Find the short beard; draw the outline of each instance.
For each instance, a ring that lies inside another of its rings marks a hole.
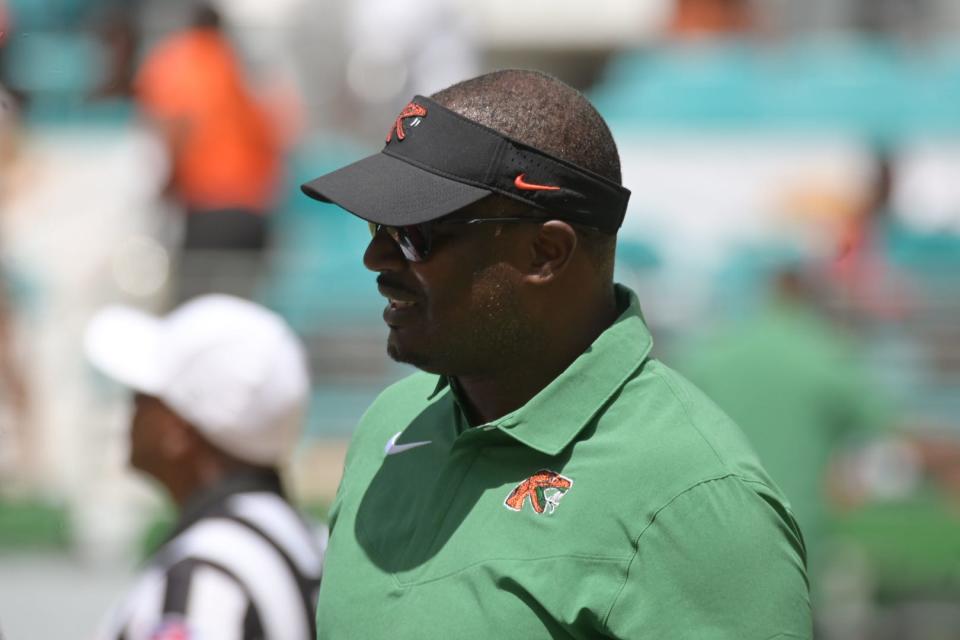
[[[387,354],[393,360],[399,363],[408,364],[427,373],[439,373],[441,372],[431,370],[429,363],[429,359],[422,354],[403,352],[393,343],[388,340],[387,347]]]
[[[395,361],[408,364],[428,373],[452,376],[477,376],[496,375],[511,363],[538,349],[539,332],[533,330],[528,314],[521,303],[521,293],[511,282],[510,273],[498,273],[503,265],[492,265],[477,274],[478,289],[473,312],[468,325],[448,333],[448,338],[442,342],[433,341],[428,351],[403,351],[394,343],[388,340],[387,353]]]

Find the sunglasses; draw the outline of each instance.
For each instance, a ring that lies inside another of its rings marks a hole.
[[[369,224],[371,236],[375,236],[381,230],[387,233],[390,237],[400,248],[405,258],[412,262],[424,262],[429,256],[432,246],[434,227],[453,225],[473,225],[493,223],[544,223],[550,218],[513,217],[500,217],[498,218],[486,218],[451,220],[445,220],[441,222],[428,222],[414,225],[396,226],[385,225],[371,222]]]

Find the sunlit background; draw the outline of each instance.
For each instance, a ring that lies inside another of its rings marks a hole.
[[[367,404],[386,385],[409,371],[385,357],[381,297],[359,261],[369,235],[362,221],[300,195],[299,183],[378,150],[392,120],[413,94],[427,94],[486,70],[508,67],[541,68],[586,92],[609,122],[619,146],[631,202],[618,247],[618,279],[638,290],[660,357],[696,381],[742,424],[774,478],[789,495],[807,536],[820,637],[831,639],[960,639],[960,43],[960,4],[953,0],[486,0],[270,0],[223,0],[217,4],[248,84],[282,142],[282,185],[271,205],[272,244],[254,268],[182,267],[183,213],[167,188],[172,165],[165,144],[135,96],[141,64],[161,40],[186,28],[194,6],[182,0],[0,0],[0,635],[4,640],[89,637],[171,515],[159,489],[126,469],[127,396],[84,363],[81,342],[85,322],[103,304],[120,301],[160,313],[215,277],[284,314],[309,346],[315,381],[313,410],[289,474],[297,501],[320,520],[336,488],[347,438]]]

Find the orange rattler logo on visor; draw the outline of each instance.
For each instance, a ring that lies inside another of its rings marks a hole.
[[[394,124],[388,132],[386,138],[386,142],[390,142],[395,130],[397,135],[397,140],[403,140],[406,136],[403,125],[404,118],[419,118],[427,116],[427,110],[422,106],[411,102],[404,108],[396,119]]]

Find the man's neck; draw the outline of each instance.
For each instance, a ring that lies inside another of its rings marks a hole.
[[[210,450],[196,453],[192,459],[175,470],[161,481],[166,487],[176,505],[181,509],[195,497],[216,486],[229,476],[240,472],[249,470],[253,467],[237,461],[224,454]]]
[[[462,396],[467,419],[472,426],[488,423],[516,410],[523,406],[564,372],[616,319],[619,314],[615,300],[612,296],[602,304],[592,307],[598,311],[587,317],[556,322],[552,326],[562,326],[562,331],[554,337],[546,336],[541,344],[549,346],[519,353],[492,375],[473,375],[455,376]]]

